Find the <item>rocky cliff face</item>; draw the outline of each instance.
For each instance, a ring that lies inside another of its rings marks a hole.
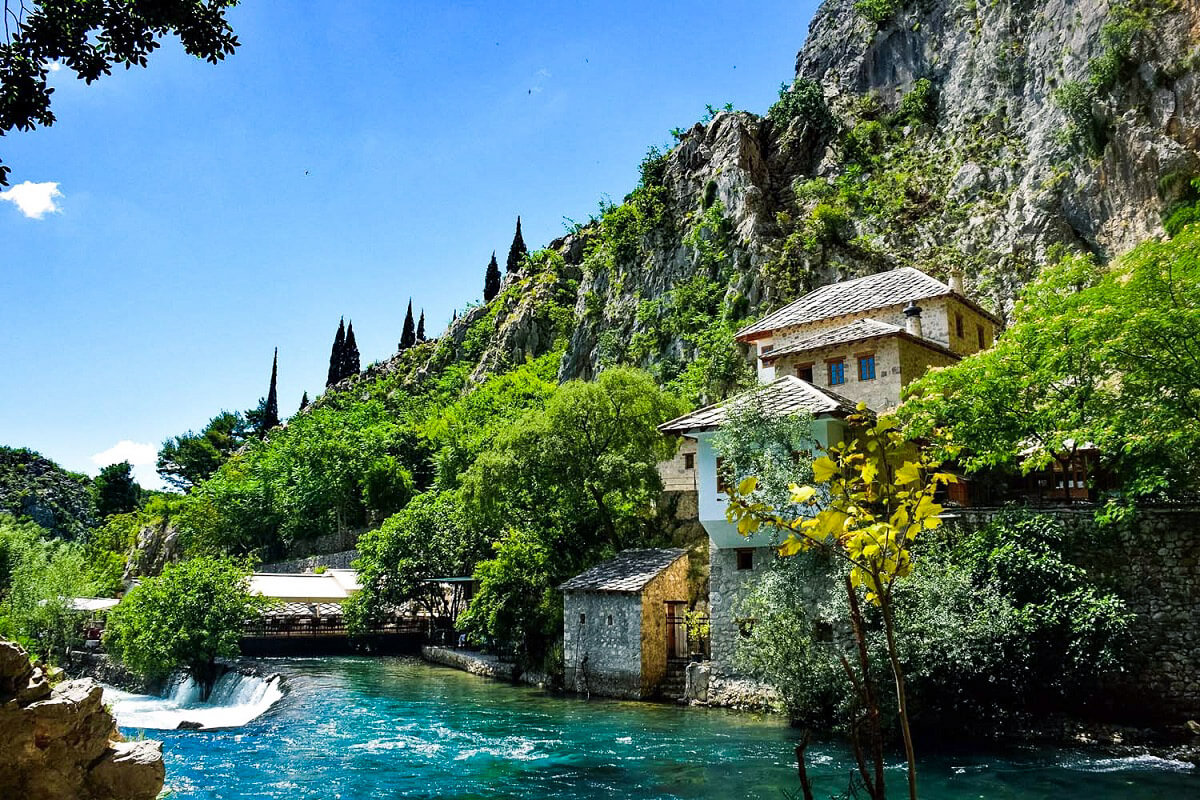
[[[554,253],[505,278],[505,289],[492,305],[459,318],[428,365],[434,367],[472,342],[481,373],[565,345],[560,378],[588,377],[610,363],[643,365],[696,401],[724,394],[750,378],[747,366],[730,359],[736,326],[827,282],[910,264],[942,278],[959,266],[982,303],[1003,316],[1020,290],[1058,246],[1085,251],[1105,260],[1160,232],[1162,216],[1200,171],[1200,2],[1064,0],[979,3],[974,0],[827,0],[817,12],[796,64],[796,84],[767,116],[723,111],[677,135],[678,143],[669,153],[648,156],[641,185],[625,200],[549,247]]]
[[[17,517],[28,517],[54,535],[65,538],[75,538],[96,525],[93,502],[88,490],[88,479],[84,476],[67,472],[53,462],[29,450],[0,447],[0,512],[7,512]]]
[[[101,687],[91,679],[64,682],[52,687],[41,669],[31,667],[26,651],[14,644],[0,639],[0,797],[27,800],[154,800],[162,789],[165,774],[160,743],[151,741],[126,742],[122,739],[109,712],[104,708]]]

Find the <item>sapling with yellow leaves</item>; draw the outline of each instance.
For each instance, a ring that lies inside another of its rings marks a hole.
[[[953,474],[939,470],[940,462],[905,437],[896,418],[888,416],[873,418],[862,404],[850,418],[847,439],[830,445],[812,464],[813,485],[790,484],[791,503],[807,512],[791,517],[753,499],[758,477],[745,477],[732,492],[727,519],[737,524],[739,533],[747,537],[768,526],[784,535],[777,549],[781,558],[812,550],[825,551],[847,564],[846,586],[849,617],[857,646],[858,672],[843,655],[841,663],[866,713],[852,725],[851,735],[864,787],[871,798],[885,798],[883,752],[878,703],[870,678],[864,619],[859,598],[879,609],[887,644],[887,653],[894,679],[899,719],[907,757],[909,798],[917,798],[915,758],[908,718],[903,667],[896,641],[892,600],[894,587],[914,569],[910,547],[919,534],[939,527],[943,508],[935,499],[939,487],[957,481]],[[873,764],[867,764],[864,739]]]

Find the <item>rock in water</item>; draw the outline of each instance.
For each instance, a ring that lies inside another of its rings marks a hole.
[[[92,678],[65,682],[52,687],[40,668],[31,666],[27,653],[18,645],[0,638],[0,797],[27,800],[153,800],[161,792],[165,776],[160,743],[151,741],[124,742],[109,711],[103,705],[102,688]]]

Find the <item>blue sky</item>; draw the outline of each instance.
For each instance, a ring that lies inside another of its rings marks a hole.
[[[764,113],[793,69],[815,2],[565,4],[548,11],[533,4],[248,2],[230,13],[242,47],[216,67],[188,57],[169,41],[144,70],[120,71],[87,87],[63,71],[53,74],[56,126],[0,138],[0,157],[12,167],[11,184],[56,182],[53,212],[35,205],[47,192],[8,195],[0,206],[0,444],[31,447],[72,469],[95,473],[98,463],[130,456],[151,484],[153,452],[165,437],[203,426],[220,408],[247,409],[266,393],[273,347],[279,346],[281,414],[293,413],[303,391],[321,392],[338,317],[352,318],[364,365],[394,353],[409,296],[425,310],[429,335],[440,333],[454,309],[480,297],[485,264],[494,249],[503,263],[518,213],[531,249],[564,233],[563,218],[587,219],[605,194],[618,201],[636,182],[638,163],[649,145],[666,145],[670,128],[690,126],[711,102]]]

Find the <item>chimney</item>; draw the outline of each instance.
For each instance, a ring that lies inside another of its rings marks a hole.
[[[921,317],[922,309],[918,306],[914,300],[903,310],[906,320],[906,332],[910,335],[919,338],[923,338],[922,323]]]
[[[953,266],[949,273],[949,285],[952,291],[962,296],[966,296],[964,285],[964,277],[962,269],[958,266]]]

